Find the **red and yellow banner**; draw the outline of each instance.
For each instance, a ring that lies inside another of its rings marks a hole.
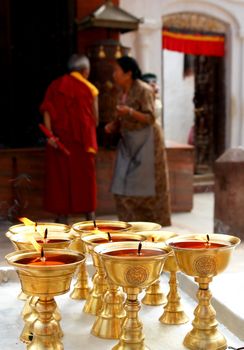
[[[223,35],[193,34],[182,33],[171,31],[167,29],[163,29],[162,42],[163,49],[168,49],[168,50],[181,52],[187,54],[197,55],[218,56],[224,56],[225,52],[225,38]]]

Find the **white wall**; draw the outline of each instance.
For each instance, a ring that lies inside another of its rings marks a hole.
[[[164,126],[166,139],[176,141],[180,143],[186,143],[190,129],[193,123],[194,117],[194,106],[192,101],[194,94],[194,76],[183,78],[183,70],[184,56],[183,54],[167,50],[163,50],[164,60],[164,80],[163,84],[164,98]]]

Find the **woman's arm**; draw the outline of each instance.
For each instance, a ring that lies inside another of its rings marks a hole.
[[[153,94],[151,89],[146,87],[147,88],[143,87],[140,92],[140,96],[139,94],[138,99],[140,102],[140,109],[138,110],[130,106],[126,105],[118,105],[117,108],[117,113],[118,117],[128,116],[128,115],[132,117],[134,119],[144,124],[149,125],[154,123],[155,119],[155,106]]]
[[[151,115],[146,113],[141,113],[143,112],[138,111],[131,107],[124,105],[126,106],[122,105],[124,106],[117,106],[117,111],[119,118],[120,116],[129,115],[135,119],[143,123],[147,124],[151,124]]]

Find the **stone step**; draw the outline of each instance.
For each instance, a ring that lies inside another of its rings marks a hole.
[[[212,173],[207,173],[205,174],[194,174],[194,183],[209,182],[214,181],[214,174]]]
[[[206,174],[195,174],[193,180],[193,185],[194,193],[200,193],[209,192],[213,192],[214,188],[214,174],[212,173],[208,173]]]

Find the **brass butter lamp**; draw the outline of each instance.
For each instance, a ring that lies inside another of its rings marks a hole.
[[[178,289],[177,273],[179,270],[176,261],[172,250],[172,253],[168,255],[162,270],[168,272],[170,276],[169,281],[169,291],[164,303],[162,303],[164,307],[164,311],[162,315],[158,320],[162,323],[172,325],[182,324],[187,322],[188,318],[184,311],[183,307],[181,303],[181,298]],[[163,244],[164,245],[166,240],[178,236],[177,233],[168,231],[148,231],[152,233],[148,235],[148,240],[156,243],[159,247]],[[157,298],[159,294],[157,293],[153,294],[154,291],[159,283],[158,281],[148,288],[144,297],[141,301],[145,304],[154,305],[159,305],[159,302]],[[151,304],[148,303],[151,302]]]
[[[124,302],[124,293],[122,293],[119,287],[106,278],[105,272],[99,255],[94,250],[95,247],[101,244],[108,243],[135,241],[145,241],[146,237],[142,235],[129,232],[123,232],[125,233],[107,234],[96,234],[85,236],[82,239],[85,243],[93,259],[94,265],[97,269],[97,274],[99,275],[102,269],[102,279],[103,283],[100,287],[95,285],[96,280],[94,277],[93,291],[87,301],[87,308],[84,307],[85,311],[89,310],[93,305],[100,306],[95,310],[97,316],[92,328],[91,333],[98,337],[106,339],[118,339],[121,332],[122,324],[125,317],[125,311],[123,306]],[[106,289],[102,287],[105,285]],[[100,293],[96,292],[100,290]]]
[[[122,327],[119,343],[113,347],[113,350],[127,350],[131,349],[136,350],[140,350],[149,349],[145,346],[144,339],[144,335],[142,329],[142,323],[137,316],[140,309],[140,303],[138,299],[138,295],[142,289],[147,287],[158,279],[162,270],[164,262],[168,254],[167,248],[165,249],[156,248],[154,243],[147,242],[143,242],[142,245],[135,242],[120,242],[116,243],[103,244],[94,248],[96,253],[100,254],[108,279],[110,279],[112,283],[118,286],[122,286],[127,296],[125,305],[126,317]]]
[[[234,248],[240,243],[240,239],[234,236],[222,234],[210,234],[208,235],[200,234],[193,235],[181,236],[171,239],[166,243],[173,249],[178,266],[182,272],[189,276],[193,276],[199,287],[197,297],[199,301],[194,313],[195,317],[192,323],[193,328],[186,336],[183,343],[186,348],[194,350],[225,350],[228,346],[225,338],[217,329],[216,313],[211,303],[211,299],[212,295],[209,289],[209,284],[215,276],[224,271],[228,265]]]
[[[78,268],[76,274],[77,274],[76,278],[76,282],[72,291],[70,295],[71,298],[75,300],[85,300],[89,297],[91,290],[91,288],[89,280],[89,275],[87,269],[86,264],[81,264]],[[86,253],[83,241],[81,239],[80,233],[76,232],[73,226],[71,232],[74,238],[70,246],[70,249],[74,250],[82,254],[86,254]]]
[[[106,220],[95,220],[93,221],[84,221],[73,224],[72,228],[72,232],[74,232],[74,236],[76,237],[71,246],[71,249],[77,250],[81,253],[85,254],[86,252],[84,242],[80,239],[84,236],[96,233],[110,232],[110,233],[114,232],[118,232],[127,231],[132,226],[125,222],[120,221]],[[89,283],[89,276],[87,270],[86,264],[82,264],[79,269],[75,286],[70,296],[73,299],[80,300],[85,299],[85,300],[89,297],[91,290]]]
[[[59,249],[64,249],[68,247],[71,243],[72,236],[71,238],[69,231],[70,230],[69,226],[60,224],[44,223],[38,223],[36,227],[29,225],[28,226],[21,224],[12,226],[6,234],[6,237],[8,237],[16,250],[32,250],[33,246],[28,237],[28,233],[37,241],[39,245],[46,249],[54,248]],[[32,332],[33,324],[37,318],[37,314],[35,310],[35,305],[39,297],[31,296],[27,297],[23,291],[19,294],[26,297],[18,298],[26,301],[24,307],[22,311],[21,315],[25,324],[20,336],[20,340],[25,343],[29,343],[32,338]],[[57,321],[58,325],[61,318],[60,312],[57,307],[54,313],[54,319]],[[46,242],[44,240],[44,230],[49,230],[48,235]],[[62,337],[62,332],[60,327],[59,333]]]
[[[159,279],[152,285],[147,288],[145,295],[142,300],[142,303],[146,305],[154,306],[163,305],[166,303],[166,297],[163,292],[160,283]],[[137,221],[133,222],[129,222],[132,226],[131,230],[135,232],[141,232],[148,237],[148,240],[151,241],[151,239],[162,227],[160,224],[152,222],[144,222]]]
[[[163,271],[168,272],[170,276],[169,281],[169,291],[167,295],[167,301],[164,307],[164,311],[162,315],[159,319],[160,323],[171,325],[176,325],[183,324],[189,321],[189,319],[184,310],[181,300],[180,294],[178,288],[177,273],[180,271],[175,258],[174,254],[169,255],[164,264]]]
[[[15,249],[28,249],[30,248],[20,247],[22,248],[16,246],[14,237],[16,234],[20,235],[24,235],[29,234],[27,233],[34,234],[38,238],[40,238],[40,234],[38,234],[38,232],[42,234],[44,233],[45,229],[48,229],[49,234],[58,235],[68,234],[70,230],[70,225],[52,223],[46,222],[34,222],[26,218],[22,218],[20,219],[26,220],[27,224],[18,224],[10,226],[7,233],[5,234],[11,241],[14,246]],[[27,297],[23,292],[22,292],[18,295],[18,299],[26,301]],[[25,242],[27,241],[26,239]]]
[[[146,305],[155,306],[164,305],[167,303],[167,299],[161,288],[160,279],[157,280],[157,281],[146,289],[145,295],[142,300],[142,303]],[[147,238],[147,240],[152,242],[159,243],[163,243],[170,238],[175,236],[177,235],[173,232],[154,230],[150,230],[146,231],[142,231],[141,234],[145,235]],[[154,226],[155,228],[160,226],[161,227],[159,224],[150,223],[146,223],[145,227],[147,227]]]
[[[85,259],[84,255],[68,250],[50,249],[45,251],[45,260],[40,259],[40,253],[35,250],[29,251],[18,251],[11,253],[6,256],[7,262],[16,269],[20,280],[22,289],[25,294],[38,297],[34,307],[38,316],[33,325],[33,340],[27,346],[27,350],[43,350],[47,349],[54,350],[62,350],[63,346],[61,340],[60,327],[53,315],[57,307],[54,296],[64,294],[69,290],[71,281],[76,268],[79,264],[83,263]]]

